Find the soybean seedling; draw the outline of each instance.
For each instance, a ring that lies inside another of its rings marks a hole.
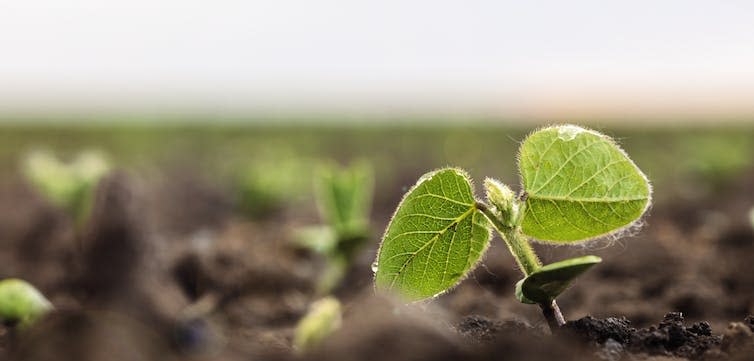
[[[264,219],[283,209],[287,205],[303,197],[306,193],[307,181],[311,176],[311,170],[308,162],[304,160],[298,155],[284,148],[273,155],[266,155],[260,156],[253,162],[243,167],[237,178],[238,197],[240,210],[248,217],[254,219]]]
[[[492,228],[498,232],[514,257],[524,277],[516,284],[515,295],[521,303],[539,304],[551,330],[566,323],[554,299],[579,275],[602,260],[595,256],[585,256],[543,265],[531,247],[530,239],[558,245],[572,245],[613,234],[634,224],[649,207],[651,198],[651,188],[646,177],[612,139],[595,131],[572,125],[562,125],[541,129],[529,135],[521,144],[517,160],[523,189],[517,196],[509,187],[494,179],[485,179],[486,203],[475,199],[470,178],[462,169],[446,168],[425,174],[404,196],[388,226],[373,266],[376,289],[396,292],[411,302],[438,296],[460,282],[475,266],[488,247]]]
[[[10,278],[0,281],[0,320],[5,326],[14,327],[26,328],[52,309],[52,305],[37,289],[27,282],[19,279]]]
[[[313,349],[320,345],[325,339],[340,328],[342,316],[341,305],[339,301],[333,297],[326,297],[311,304],[309,312],[299,321],[295,331],[293,343],[296,351],[300,353],[304,353]]]
[[[84,224],[89,216],[91,210],[94,194],[94,190],[100,179],[110,170],[110,166],[101,153],[94,151],[85,151],[80,153],[72,162],[67,164],[60,161],[51,153],[43,151],[35,151],[28,155],[23,164],[23,173],[36,190],[50,202],[66,211],[74,220],[78,227]]]
[[[347,168],[338,168],[332,165],[324,165],[316,172],[314,186],[316,200],[320,215],[326,225],[309,227],[300,231],[297,238],[298,243],[323,255],[326,259],[326,268],[317,286],[319,294],[327,294],[339,284],[358,251],[369,237],[369,212],[372,200],[374,183],[372,167],[366,163],[358,163]]]

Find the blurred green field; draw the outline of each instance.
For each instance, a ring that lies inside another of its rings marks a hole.
[[[139,124],[39,125],[8,124],[0,126],[0,169],[7,175],[18,174],[20,159],[29,151],[41,148],[51,150],[64,159],[84,149],[96,149],[105,151],[118,168],[158,171],[175,167],[182,167],[197,171],[208,179],[229,185],[245,172],[269,173],[268,178],[279,179],[290,175],[296,181],[280,184],[309,184],[305,170],[314,166],[321,160],[332,159],[342,163],[359,159],[368,159],[375,166],[378,201],[380,192],[391,191],[402,185],[410,185],[417,176],[430,169],[448,165],[466,168],[476,180],[488,175],[495,175],[505,182],[518,184],[514,161],[518,144],[531,128],[484,125],[463,126],[446,124],[439,126],[422,125],[418,126],[385,125],[353,126],[206,124],[177,124],[153,125]],[[662,201],[672,198],[704,197],[715,193],[754,169],[754,127],[741,126],[720,128],[705,127],[673,128],[596,128],[616,138],[654,183],[656,200]],[[286,169],[297,169],[298,174],[286,175]]]

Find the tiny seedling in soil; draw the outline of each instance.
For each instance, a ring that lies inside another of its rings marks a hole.
[[[0,281],[0,320],[5,326],[24,328],[28,327],[41,317],[52,309],[52,304],[37,289],[27,282],[19,279],[10,278]]]
[[[340,328],[342,316],[341,305],[339,301],[333,297],[326,297],[311,304],[309,311],[299,322],[296,328],[293,343],[296,351],[300,353],[304,353],[315,348],[334,332]]]
[[[539,305],[552,330],[565,322],[555,300],[579,275],[602,260],[597,256],[584,256],[543,265],[531,247],[530,239],[558,245],[572,245],[613,234],[634,224],[648,208],[651,198],[651,187],[646,177],[612,139],[598,132],[572,125],[562,125],[541,129],[529,135],[521,144],[518,156],[518,163],[522,184],[522,191],[517,195],[505,184],[489,178],[484,181],[487,203],[475,199],[470,178],[463,170],[452,168],[442,169],[423,175],[403,198],[388,226],[373,266],[376,289],[395,292],[408,301],[417,301],[437,296],[456,285],[473,270],[489,245],[492,228],[498,232],[514,257],[524,277],[515,285],[515,295],[520,302]]]
[[[297,242],[301,245],[323,255],[326,259],[326,268],[317,286],[319,294],[328,294],[340,283],[355,256],[369,237],[369,213],[373,196],[374,180],[372,167],[366,163],[358,163],[347,168],[338,168],[333,165],[322,165],[315,175],[315,196],[321,218],[327,224],[304,228],[297,235]]]
[[[241,172],[237,175],[236,186],[238,190],[238,206],[245,215],[252,219],[263,219],[268,218],[280,211],[288,204],[305,197],[308,184],[308,180],[311,176],[311,166],[298,155],[287,151],[281,151],[280,154],[260,156],[251,163],[241,168]]]
[[[50,153],[42,151],[36,151],[29,154],[26,158],[23,165],[23,173],[36,190],[51,203],[65,210],[73,219],[78,227],[82,226],[88,218],[91,211],[95,189],[100,179],[110,170],[110,166],[102,154],[95,151],[83,151],[70,163],[63,163]]]

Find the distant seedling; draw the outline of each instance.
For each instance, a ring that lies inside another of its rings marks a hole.
[[[298,243],[326,257],[327,265],[318,285],[318,294],[327,294],[339,284],[357,253],[369,237],[369,215],[373,194],[374,180],[372,167],[365,163],[360,163],[347,168],[340,169],[332,165],[322,166],[315,174],[315,196],[320,215],[325,225],[308,227],[300,231],[297,237]]]
[[[520,302],[539,305],[552,330],[566,323],[555,300],[577,277],[602,260],[595,256],[582,256],[543,266],[529,243],[529,238],[556,245],[570,245],[613,234],[637,221],[650,205],[651,188],[647,178],[611,138],[595,131],[572,125],[562,125],[541,129],[529,135],[520,146],[518,163],[523,189],[517,196],[508,186],[489,178],[484,181],[487,203],[475,199],[470,178],[462,169],[447,168],[425,174],[405,195],[387,228],[374,264],[376,288],[380,290],[397,292],[408,301],[417,301],[437,296],[456,285],[473,270],[489,245],[491,229],[497,230],[508,247],[525,277],[516,284],[515,295]]]
[[[93,151],[86,151],[81,153],[70,163],[64,163],[60,161],[51,153],[42,151],[35,151],[28,155],[23,164],[23,173],[37,191],[53,204],[65,210],[75,221],[79,225],[83,224],[88,217],[91,210],[95,188],[101,178],[109,172],[110,166],[101,153]]]
[[[27,282],[19,279],[5,279],[0,282],[0,320],[5,326],[13,327],[26,328],[52,309],[52,304],[37,289]]]
[[[300,353],[304,353],[313,349],[318,346],[333,333],[339,329],[341,325],[342,314],[341,305],[339,301],[333,297],[326,297],[311,304],[309,312],[300,320],[296,328],[293,343],[296,351]]]
[[[309,180],[311,176],[311,167],[296,154],[282,151],[279,155],[258,157],[254,162],[242,167],[242,171],[237,177],[237,185],[240,209],[248,218],[259,219],[265,218],[279,211],[289,204],[305,195]]]

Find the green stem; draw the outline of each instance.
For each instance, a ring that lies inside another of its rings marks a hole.
[[[335,255],[330,257],[327,261],[326,267],[324,271],[321,275],[317,283],[316,290],[317,296],[323,297],[332,293],[342,281],[346,274],[348,266],[347,260],[342,256]]]
[[[528,276],[543,266],[538,258],[525,235],[520,231],[520,216],[512,222],[514,226],[507,226],[503,220],[491,210],[488,206],[481,202],[477,202],[476,206],[489,220],[501,236],[511,252],[524,276]],[[553,332],[561,326],[565,324],[564,318],[555,300],[549,303],[544,303],[539,305],[551,331]]]
[[[540,261],[531,246],[528,240],[522,233],[518,225],[512,227],[506,226],[488,206],[480,202],[477,202],[477,207],[488,219],[501,236],[515,259],[524,276],[527,276],[534,272],[542,266]]]

